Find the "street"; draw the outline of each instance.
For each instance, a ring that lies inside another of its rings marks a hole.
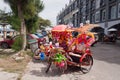
[[[93,54],[94,59],[94,63],[92,68],[90,72],[86,74],[80,73],[82,72],[77,70],[77,71],[72,68],[68,69],[65,74],[60,74],[57,69],[55,69],[51,71],[49,71],[46,75],[45,71],[47,67],[47,63],[45,61],[41,62],[43,61],[34,61],[34,60],[29,63],[25,72],[25,74],[23,74],[22,80],[34,80],[32,79],[37,80],[120,80],[120,51],[119,53],[120,49],[120,43],[118,44],[107,43],[101,44],[102,43],[97,43],[94,48],[93,46],[91,49]]]

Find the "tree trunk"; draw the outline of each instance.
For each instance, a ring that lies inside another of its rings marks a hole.
[[[23,12],[21,8],[22,4],[21,6],[21,2],[18,1],[17,7],[18,9],[18,15],[21,21],[21,31],[20,29],[21,33],[21,34],[23,38],[22,50],[24,51],[26,47],[26,41],[27,43],[26,36],[26,30],[25,21],[23,16]]]

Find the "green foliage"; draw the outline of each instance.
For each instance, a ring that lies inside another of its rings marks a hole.
[[[9,16],[8,21],[8,23],[12,25],[12,29],[15,29],[16,31],[20,31],[20,20],[17,16],[11,15],[13,16]]]
[[[8,23],[8,13],[4,13],[6,12],[2,10],[0,10],[0,23]]]
[[[35,5],[37,14],[43,10],[44,8],[44,6],[43,1],[39,0],[35,0]]]
[[[8,22],[8,23],[12,25],[12,28],[18,31],[22,28],[20,28],[21,26],[21,22],[18,9],[18,6],[20,6],[22,11],[23,17],[25,21],[25,24],[27,28],[27,32],[29,33],[33,33],[36,32],[37,29],[45,28],[46,26],[50,26],[51,24],[51,22],[49,20],[41,18],[42,17],[38,17],[39,12],[40,12],[44,9],[44,5],[42,1],[40,0],[3,0],[8,3],[11,8],[13,12],[13,13],[10,17],[9,15]]]
[[[22,49],[23,40],[22,36],[17,36],[15,39],[14,44],[13,42],[12,49],[14,49],[16,51],[18,51]]]
[[[29,5],[24,5],[24,8],[21,10],[23,10],[24,18],[25,19],[29,20],[30,18],[34,17],[34,16],[36,12],[35,9],[36,11],[35,6],[36,5],[32,2],[30,2],[34,0],[30,0],[28,4]]]
[[[32,33],[36,32],[36,31],[39,27],[38,19],[39,19],[37,15],[32,18],[28,20],[25,20],[26,25],[27,27],[28,33]]]
[[[44,8],[43,2],[40,0],[3,0],[7,3],[8,3],[11,8],[13,12],[13,16],[9,18],[12,18],[10,19],[10,23],[13,27],[14,29],[19,30],[21,26],[18,25],[20,25],[21,21],[18,19],[21,19],[21,17],[19,13],[20,13],[20,10],[19,12],[18,7],[20,7],[23,17],[23,20],[25,20],[25,24],[27,28],[27,31],[30,32],[35,32],[39,27],[39,21],[38,23],[39,19],[38,21],[39,16],[38,18],[38,13],[42,11]],[[20,21],[20,23],[18,22]]]
[[[28,51],[25,53],[31,57],[34,57],[34,53],[30,51]]]
[[[41,29],[43,27],[51,26],[51,22],[50,21],[46,19],[46,20],[40,17],[39,20],[39,28]]]

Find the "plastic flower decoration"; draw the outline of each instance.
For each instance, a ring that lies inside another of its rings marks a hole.
[[[57,62],[61,62],[66,60],[66,57],[60,53],[56,53],[55,57],[54,58],[55,61]]]

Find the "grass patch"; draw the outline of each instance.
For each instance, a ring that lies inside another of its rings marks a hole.
[[[24,53],[31,57],[35,56],[34,55],[33,51],[32,53],[30,49],[28,49],[26,53]]]

